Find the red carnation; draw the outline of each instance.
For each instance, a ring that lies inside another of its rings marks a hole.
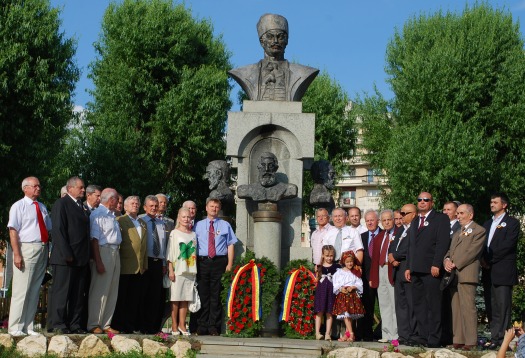
[[[235,333],[238,334],[240,333],[240,330],[239,329],[235,329]]]
[[[247,273],[245,271],[241,276],[241,278],[246,278],[247,277]]]
[[[252,327],[252,322],[248,322],[247,326],[248,328]]]
[[[310,297],[310,300],[314,300],[315,298],[312,294]]]
[[[246,293],[250,293],[251,291],[251,287],[247,287],[245,290]]]
[[[300,290],[301,288],[302,287],[298,284],[295,285],[295,290]]]
[[[243,279],[240,280],[240,285],[243,285],[247,282]]]
[[[308,316],[308,315],[304,318],[308,321],[312,320],[311,319],[311,316]]]
[[[242,310],[243,313],[247,313],[248,310],[245,306]]]
[[[266,268],[263,267],[261,270],[263,274],[267,271]]]
[[[309,293],[307,289],[303,289],[303,292],[305,295]]]
[[[298,293],[294,292],[292,296],[295,298],[297,298],[298,297]]]
[[[230,325],[229,328],[230,331],[233,331],[235,327],[232,325]]]
[[[242,317],[241,321],[244,323],[248,322],[247,321],[247,318],[246,317]]]

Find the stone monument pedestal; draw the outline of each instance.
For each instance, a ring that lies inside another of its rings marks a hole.
[[[281,267],[281,225],[282,217],[277,208],[277,203],[258,203],[258,211],[253,212],[252,215],[254,223],[254,252],[257,258],[266,257],[272,260],[277,267]]]

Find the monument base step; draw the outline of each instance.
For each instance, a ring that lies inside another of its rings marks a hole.
[[[318,357],[322,355],[322,343],[311,340],[309,341],[281,338],[261,338],[241,339],[222,337],[201,336],[197,338],[201,344],[200,350],[197,355],[206,358],[219,358],[235,356],[250,357]]]

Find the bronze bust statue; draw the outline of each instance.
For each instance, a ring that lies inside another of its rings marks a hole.
[[[209,163],[206,169],[206,173],[205,178],[207,178],[209,182],[209,189],[213,190],[209,193],[209,198],[215,199],[219,199],[223,206],[234,201],[233,193],[228,186],[227,182],[229,175],[230,170],[227,162],[223,160],[214,160]]]
[[[300,101],[307,89],[319,72],[318,69],[288,62],[284,57],[285,49],[288,43],[288,24],[287,19],[280,15],[272,14],[263,14],[256,25],[260,43],[264,50],[264,58],[256,64],[249,65],[231,70],[229,74],[244,90],[250,100],[263,101]]]
[[[310,204],[315,207],[322,207],[327,208],[329,212],[335,207],[335,203],[329,190],[334,188],[335,171],[331,163],[326,160],[319,160],[312,163],[311,172],[312,178],[315,184],[310,195]]]
[[[261,202],[267,201],[274,202],[284,199],[288,199],[297,197],[298,189],[296,185],[277,182],[276,178],[276,174],[278,167],[278,162],[276,157],[273,153],[267,152],[262,153],[257,166],[259,173],[259,182],[247,185],[240,185],[237,189],[237,194],[240,199],[250,199],[254,201]]]

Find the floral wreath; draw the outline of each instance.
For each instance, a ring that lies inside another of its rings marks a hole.
[[[316,284],[316,278],[312,271],[313,265],[307,260],[292,260],[282,271],[281,276],[284,283],[283,294],[279,319],[282,323],[284,335],[289,338],[294,338],[309,339],[313,338],[315,317],[314,311],[314,301]]]
[[[248,250],[244,256],[237,259],[233,270],[224,273],[221,280],[223,287],[221,295],[222,301],[225,306],[227,315],[226,330],[226,336],[237,337],[254,337],[259,336],[261,330],[264,322],[270,313],[273,303],[277,296],[279,285],[279,276],[275,265],[266,257],[260,258],[256,258],[253,252]]]

